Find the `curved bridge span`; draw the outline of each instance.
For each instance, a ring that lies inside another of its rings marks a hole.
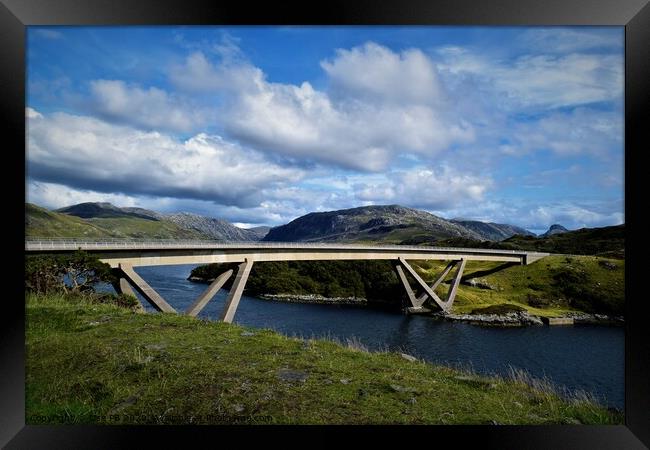
[[[92,254],[119,271],[120,281],[115,285],[116,291],[133,294],[132,286],[155,308],[165,312],[177,312],[132,269],[137,266],[224,263],[240,263],[220,320],[231,322],[233,318],[250,271],[254,262],[310,260],[391,260],[408,297],[411,311],[421,309],[424,302],[429,298],[443,311],[450,311],[467,260],[492,261],[527,265],[549,254],[545,253],[505,250],[407,246],[343,244],[261,242],[235,242],[227,243],[203,241],[151,241],[105,240],[100,241],[32,239],[25,242],[25,251],[29,254],[57,254],[82,250]],[[450,262],[433,284],[427,284],[405,260],[446,260]],[[217,277],[207,289],[185,313],[195,317],[233,274],[233,270],[228,270]],[[434,291],[438,287],[453,268],[457,269],[445,300],[441,299]],[[414,280],[422,293],[418,297],[412,289],[407,274]]]

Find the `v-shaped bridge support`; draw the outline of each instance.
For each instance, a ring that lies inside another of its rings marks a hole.
[[[395,265],[396,272],[405,289],[412,307],[416,308],[420,308],[427,298],[432,299],[442,311],[448,312],[450,310],[456,295],[458,286],[460,282],[466,263],[465,259],[458,260],[450,262],[433,284],[430,287],[406,261],[404,258],[400,257]],[[459,265],[445,300],[442,300],[434,291],[444,280],[453,267]],[[404,272],[405,269],[416,281],[425,292],[421,295],[416,297]]]

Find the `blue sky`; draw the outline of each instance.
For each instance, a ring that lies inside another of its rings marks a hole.
[[[519,225],[538,232],[557,222],[571,229],[624,223],[624,157],[623,126],[624,34],[622,27],[247,27],[27,27],[27,200],[53,209],[85,201],[108,201],[120,206],[138,206],[165,212],[187,211],[222,218],[243,226],[280,225],[306,213],[375,204],[398,204],[422,209],[446,218],[459,217]]]

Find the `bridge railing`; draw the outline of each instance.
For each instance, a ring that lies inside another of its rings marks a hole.
[[[519,255],[533,253],[520,250],[467,248],[455,247],[441,247],[387,244],[314,243],[306,242],[278,242],[256,241],[224,241],[161,239],[157,240],[147,239],[129,239],[103,238],[99,240],[82,240],[66,238],[48,238],[28,237],[25,241],[26,250],[40,250],[57,249],[61,250],[92,249],[149,249],[182,248],[212,248],[217,249],[240,248],[305,248],[338,249],[342,250],[349,249],[365,249],[402,250],[449,252],[459,251],[476,253],[515,254]]]

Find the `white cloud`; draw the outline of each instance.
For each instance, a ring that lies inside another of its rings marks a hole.
[[[300,170],[278,166],[267,161],[262,155],[225,141],[218,136],[211,136],[201,133],[183,142],[157,132],[144,132],[127,127],[109,124],[93,118],[57,113],[29,120],[29,131],[27,151],[28,173],[35,180],[64,183],[78,188],[135,195],[154,195],[181,198],[200,199],[241,206],[259,204],[261,188],[297,181],[303,174]]]
[[[26,118],[31,119],[43,118],[42,114],[32,108],[28,107],[26,109]]]
[[[555,112],[547,115],[538,120],[526,122],[520,122],[512,125],[509,138],[511,142],[501,148],[502,152],[511,155],[521,155],[536,150],[549,150],[559,155],[568,156],[584,154],[602,157],[609,154],[620,155],[620,161],[622,167],[624,129],[622,112],[608,112],[587,108],[577,108],[569,112]]]
[[[335,58],[321,62],[321,66],[327,74],[335,94],[344,97],[360,98],[371,103],[375,102],[405,104],[435,104],[441,101],[442,92],[436,69],[432,61],[419,49],[409,49],[398,54],[385,47],[369,41],[365,45],[349,49],[337,49]]]
[[[385,169],[398,152],[409,152],[431,157],[457,143],[471,142],[475,137],[470,123],[454,117],[452,106],[443,103],[434,67],[428,57],[414,49],[398,54],[375,43],[348,51],[341,50],[334,59],[322,63],[333,82],[333,92],[315,90],[308,81],[298,85],[269,82],[261,70],[242,60],[224,60],[215,66],[200,52],[189,56],[184,66],[175,68],[170,77],[179,87],[191,90],[202,90],[223,96],[223,118],[227,130],[239,139],[259,149],[308,162],[322,162],[363,171],[379,171]],[[354,69],[358,64],[376,68],[371,76],[364,78]]]
[[[202,51],[195,51],[188,56],[183,64],[171,67],[170,79],[179,88],[192,92],[213,92],[218,91],[231,92],[246,91],[254,89],[264,83],[264,75],[262,71],[243,60],[238,59],[224,58],[219,65],[212,64]]]
[[[81,190],[55,183],[46,183],[35,181],[30,181],[27,186],[26,201],[41,206],[52,209],[56,209],[84,202],[108,202],[118,206],[124,207],[139,206],[140,202],[133,196],[118,194],[102,193],[90,190]]]
[[[599,227],[612,225],[616,225],[624,223],[624,213],[621,211],[599,211],[598,205],[593,206],[583,205],[567,202],[558,202],[544,205],[530,209],[526,214],[522,215],[522,219],[531,224],[531,228],[543,228],[558,223],[570,229],[577,229],[587,227]]]
[[[372,183],[359,183],[355,186],[357,200],[384,203],[394,203],[419,208],[434,210],[440,210],[457,208],[465,204],[472,204],[483,199],[488,190],[493,186],[493,181],[488,177],[482,177],[457,171],[447,166],[435,169],[425,168],[415,168],[403,171],[396,171],[387,175],[385,181]]]
[[[155,87],[144,89],[134,85],[128,85],[120,80],[95,80],[90,82],[91,102],[93,111],[104,118],[148,129],[158,129],[185,132],[194,130],[207,123],[210,113],[205,109]]]
[[[571,53],[560,56],[551,54],[533,54],[520,56],[513,61],[495,60],[486,55],[478,55],[468,49],[451,51],[443,49],[437,53],[442,57],[439,65],[443,78],[453,84],[453,78],[471,76],[479,91],[483,93],[488,92],[495,106],[500,106],[507,110],[569,107],[607,101],[621,101],[623,92],[623,54],[591,54]]]
[[[622,28],[605,30],[601,28],[592,28],[572,29],[552,27],[554,28],[535,28],[524,31],[521,36],[520,41],[528,48],[533,48],[546,53],[567,53],[581,51],[587,51],[595,49],[603,49],[612,50],[623,49],[624,43],[624,33]]]

